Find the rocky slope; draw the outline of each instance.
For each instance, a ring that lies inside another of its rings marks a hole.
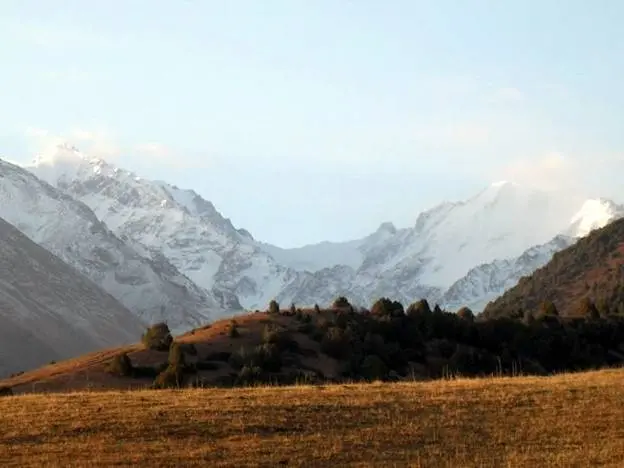
[[[40,366],[52,360],[64,359],[102,348],[135,342],[141,335],[145,325],[114,298],[60,259],[35,243],[6,221],[0,218],[0,376]]]
[[[144,322],[167,321],[174,330],[182,331],[209,321],[213,314],[221,314],[225,309],[219,300],[197,286],[180,272],[162,255],[151,255],[149,259],[142,255],[141,246],[132,245],[120,239],[85,205],[42,181],[24,169],[0,160],[0,216],[15,226],[32,240],[44,247],[75,268],[117,299]]]
[[[571,246],[555,254],[546,265],[524,278],[517,284],[487,306],[483,312],[486,317],[499,317],[503,316],[522,317],[528,313],[535,315],[539,313],[540,305],[546,301],[553,302],[561,316],[587,315],[591,311],[587,304],[594,304],[602,315],[624,313],[624,219],[619,219],[600,229],[595,230]]]
[[[578,240],[590,234],[593,230],[601,228],[616,220],[624,217],[624,206],[616,204],[609,200],[598,199],[586,201],[578,212],[571,218],[570,225],[551,241],[541,245],[530,248],[517,258],[497,260],[471,269],[468,274],[453,284],[440,299],[441,304],[452,310],[467,305],[476,311],[482,311],[489,302],[500,296],[507,290],[515,286],[521,278],[530,275],[550,261],[554,254],[572,245]]]
[[[530,274],[547,263],[555,253],[573,244],[576,239],[571,237],[558,236],[550,242],[539,246],[531,247],[520,256],[514,259],[497,260],[471,269],[466,276],[455,282],[444,294],[440,300],[444,307],[450,310],[456,310],[463,306],[468,306],[474,311],[482,311],[488,302],[498,297],[508,289],[516,285],[521,278]]]

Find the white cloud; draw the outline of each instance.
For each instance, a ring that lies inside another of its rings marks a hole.
[[[527,158],[514,161],[497,170],[497,178],[508,180],[529,186],[545,190],[554,189],[565,189],[574,184],[576,165],[572,158],[567,158],[562,154],[558,152],[549,152],[538,157],[532,158]]]
[[[49,130],[35,127],[28,127],[23,132],[30,142],[33,150],[39,155],[44,155],[56,151],[56,147],[61,144],[66,144],[77,147],[81,152],[89,157],[101,158],[111,163],[130,166],[151,165],[155,163],[159,166],[178,169],[199,169],[211,167],[214,163],[214,158],[210,158],[203,154],[191,153],[171,148],[162,143],[156,142],[142,143],[131,145],[122,145],[112,133],[105,128],[91,129],[76,127],[64,132],[53,132]]]
[[[572,192],[582,193],[588,196],[601,196],[614,198],[617,202],[624,202],[624,197],[618,175],[624,171],[624,154],[563,154],[559,152],[549,152],[537,157],[520,159],[498,167],[493,174],[493,178],[510,180],[527,186],[545,190],[562,190]]]
[[[28,127],[24,132],[25,136],[29,139],[34,150],[39,154],[51,152],[60,144],[67,143],[77,147],[84,153],[90,156],[113,160],[118,158],[121,153],[121,149],[112,136],[106,129],[91,130],[87,130],[80,128],[73,128],[66,132],[55,132],[45,129],[33,127]]]

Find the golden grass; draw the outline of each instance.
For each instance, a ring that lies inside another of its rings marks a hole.
[[[24,395],[0,399],[0,466],[283,466],[423,466],[430,467],[513,466],[622,466],[624,462],[624,370],[614,370],[540,378],[531,377],[388,384],[283,387],[247,389],[220,389]]]

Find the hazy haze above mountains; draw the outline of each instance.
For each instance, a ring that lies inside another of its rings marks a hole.
[[[191,188],[259,240],[283,247],[364,238],[388,220],[400,229],[411,227],[419,214],[442,201],[466,200],[494,181],[506,179],[526,187],[572,192],[583,199],[602,197],[624,201],[619,175],[624,171],[622,120],[624,94],[618,80],[624,73],[624,40],[618,20],[624,12],[619,2],[605,2],[600,9],[578,2],[566,5],[565,15],[555,3],[531,1],[497,7],[480,2],[393,2],[392,7],[375,2],[236,2],[219,5],[209,2],[150,2],[148,8],[118,0],[102,3],[72,1],[57,5],[43,0],[6,1],[0,9],[0,41],[11,46],[1,48],[3,108],[0,118],[0,155],[24,164],[63,141],[70,141],[91,157],[99,157],[151,180],[164,180],[182,188]],[[341,263],[354,264],[351,256]]]

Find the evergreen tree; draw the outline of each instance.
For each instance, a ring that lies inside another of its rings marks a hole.
[[[271,300],[269,306],[269,313],[272,314],[276,315],[279,314],[280,310],[280,308],[278,302],[275,300]]]

